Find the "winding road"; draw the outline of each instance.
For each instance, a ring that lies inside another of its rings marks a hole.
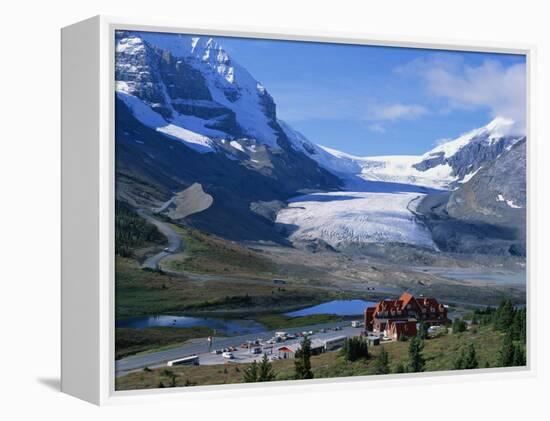
[[[141,209],[137,211],[140,216],[150,223],[156,226],[159,231],[168,239],[168,246],[162,251],[146,259],[141,267],[155,270],[159,268],[159,263],[166,257],[183,249],[184,245],[183,241],[173,228],[167,223],[160,221],[152,216],[152,215],[145,210]]]

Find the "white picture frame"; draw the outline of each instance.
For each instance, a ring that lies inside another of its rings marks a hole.
[[[536,285],[531,276],[533,254],[529,250],[534,241],[531,223],[535,210],[533,205],[531,176],[534,172],[532,156],[535,143],[530,106],[532,102],[534,46],[486,43],[482,42],[463,44],[457,41],[397,38],[388,39],[371,35],[348,33],[324,33],[300,30],[285,30],[227,26],[216,27],[166,22],[97,16],[62,29],[62,316],[62,391],[98,405],[151,401],[191,399],[209,399],[219,396],[261,395],[266,392],[280,394],[302,391],[324,391],[336,388],[376,387],[405,383],[412,386],[430,381],[439,383],[498,378],[504,379],[534,375],[536,364],[532,334],[536,311],[534,297]],[[526,368],[481,369],[474,372],[436,372],[415,374],[273,382],[268,384],[247,384],[133,391],[115,391],[114,384],[114,48],[114,31],[123,29],[259,38],[440,49],[524,54],[527,64],[528,212],[527,293],[528,325],[527,345],[528,355]]]

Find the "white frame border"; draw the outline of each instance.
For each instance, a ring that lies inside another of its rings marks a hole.
[[[536,376],[536,345],[533,334],[536,327],[535,310],[535,284],[533,280],[535,231],[531,229],[536,209],[534,194],[534,158],[536,140],[534,136],[534,114],[531,109],[535,90],[533,86],[536,49],[534,45],[473,41],[463,41],[396,36],[378,36],[370,34],[281,28],[262,28],[251,26],[192,24],[162,20],[122,18],[99,16],[100,62],[100,80],[99,211],[99,254],[100,268],[99,321],[100,343],[99,404],[117,404],[174,401],[203,399],[251,396],[261,396],[267,392],[278,395],[299,392],[321,392],[356,389],[359,384],[363,388],[427,384],[445,384],[457,382],[497,380],[532,377]],[[114,147],[114,30],[133,30],[221,36],[372,45],[415,48],[519,54],[526,56],[527,70],[527,135],[528,139],[527,210],[527,290],[528,336],[527,341],[528,365],[524,368],[483,369],[472,372],[458,372],[450,371],[400,375],[394,374],[383,376],[365,376],[299,381],[284,381],[261,384],[247,384],[204,386],[184,388],[126,391],[115,391],[114,348]]]

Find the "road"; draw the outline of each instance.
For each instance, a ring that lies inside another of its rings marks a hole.
[[[202,365],[213,364],[224,364],[224,359],[219,355],[215,355],[208,353],[208,344],[206,338],[201,342],[195,341],[191,341],[181,346],[156,352],[126,357],[115,362],[115,367],[116,377],[121,376],[146,367],[152,368],[162,366],[168,361],[191,355],[199,355]],[[363,328],[352,328],[348,322],[329,323],[298,327],[299,328],[277,329],[292,334],[304,331],[312,331],[317,332],[310,336],[313,339],[325,339],[338,336],[356,336],[360,334]],[[233,346],[239,347],[241,343],[252,340],[259,339],[265,341],[271,339],[275,334],[275,330],[265,331],[266,332],[221,338],[214,338],[212,350]],[[236,353],[235,362],[251,362],[253,358],[246,358],[247,351]],[[330,330],[325,333],[319,333],[319,329],[333,329],[338,326],[343,328],[340,331]],[[300,341],[300,339],[286,341],[285,344],[292,344]],[[282,343],[274,344],[274,349],[282,345]]]
[[[140,216],[150,223],[156,226],[159,231],[168,239],[168,246],[162,251],[146,259],[141,267],[155,270],[159,268],[159,263],[166,257],[183,249],[184,244],[181,238],[171,226],[167,223],[160,221],[152,216],[152,215],[145,210],[141,209],[137,211]]]

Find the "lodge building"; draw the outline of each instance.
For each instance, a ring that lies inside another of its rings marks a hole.
[[[377,333],[383,333],[390,338],[397,339],[403,336],[411,337],[416,335],[417,331],[417,323],[424,322],[431,326],[436,325],[441,325],[450,323],[447,313],[448,309],[435,298],[430,298],[422,297],[416,298],[408,292],[404,292],[397,300],[382,300],[374,307],[369,307],[365,310],[364,317],[365,330]]]

